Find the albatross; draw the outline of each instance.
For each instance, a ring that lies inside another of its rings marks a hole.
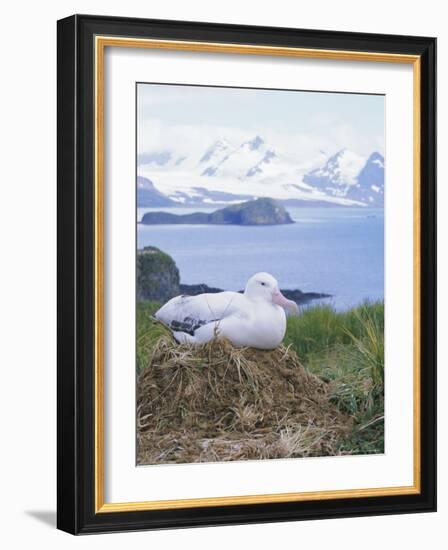
[[[155,313],[155,318],[169,327],[177,341],[181,343],[204,344],[215,338],[226,338],[236,347],[251,347],[266,350],[275,348],[282,343],[286,330],[286,310],[292,313],[298,313],[298,307],[296,303],[284,297],[280,291],[277,280],[268,273],[261,272],[252,276],[247,282],[244,293],[228,291],[217,293],[206,293],[195,296],[178,296],[171,299]]]

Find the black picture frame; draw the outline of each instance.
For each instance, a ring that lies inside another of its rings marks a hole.
[[[78,15],[58,21],[58,128],[58,352],[57,413],[58,457],[57,528],[74,534],[181,527],[240,524],[436,511],[436,176],[436,38],[263,27]],[[384,53],[419,56],[421,75],[420,98],[420,140],[421,146],[420,169],[421,265],[420,358],[421,364],[420,451],[421,467],[420,492],[416,494],[346,498],[338,499],[153,510],[118,511],[97,513],[95,509],[95,382],[94,373],[95,351],[95,280],[95,199],[94,40],[97,35],[235,44]]]

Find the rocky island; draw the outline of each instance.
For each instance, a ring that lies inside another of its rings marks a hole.
[[[222,292],[223,290],[219,288],[209,286],[203,283],[199,284],[189,285],[180,283],[180,274],[175,262],[170,256],[155,247],[149,246],[137,251],[137,301],[156,301],[162,304],[174,297],[181,294],[192,295],[196,295],[204,293],[213,293]],[[299,305],[306,304],[313,300],[330,297],[330,295],[316,292],[303,292],[300,290],[282,289],[281,291],[285,297],[296,302]]]
[[[260,198],[219,209],[211,213],[197,212],[189,214],[183,214],[179,215],[166,212],[146,212],[142,218],[141,223],[145,225],[174,224],[189,224],[240,225],[244,226],[290,224],[294,222],[285,208],[280,204],[274,200],[269,198]]]

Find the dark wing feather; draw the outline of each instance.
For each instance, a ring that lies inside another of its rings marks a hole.
[[[233,292],[224,292],[215,294],[203,294],[195,296],[179,296],[172,299],[156,312],[155,317],[164,323],[174,331],[184,332],[193,336],[197,329],[209,323],[220,321],[225,317],[233,314],[240,309],[245,299],[241,294]]]

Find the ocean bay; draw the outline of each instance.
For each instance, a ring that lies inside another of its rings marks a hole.
[[[322,300],[342,310],[355,306],[365,300],[384,299],[384,213],[383,209],[363,208],[302,208],[286,207],[296,224],[261,226],[214,225],[137,225],[137,247],[155,246],[172,256],[180,271],[181,283],[194,284],[202,283],[223,289],[236,290],[243,288],[248,278],[257,271],[267,271],[277,278],[281,288],[331,294],[332,298]],[[217,208],[206,209],[190,208],[139,208],[137,213],[139,221],[144,212],[162,210],[173,213],[211,212]]]

